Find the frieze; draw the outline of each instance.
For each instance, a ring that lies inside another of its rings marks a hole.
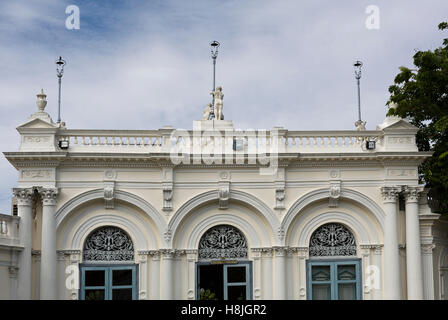
[[[29,143],[39,143],[46,142],[44,143],[50,142],[51,137],[49,136],[24,136],[24,142]]]
[[[28,180],[35,180],[50,179],[54,177],[53,170],[49,170],[39,169],[35,170],[31,169],[22,169],[21,172],[21,179]]]
[[[410,144],[414,143],[413,137],[388,137],[388,143],[391,144]]]
[[[388,176],[395,177],[410,177],[414,178],[417,177],[417,170],[413,169],[388,169],[387,174],[388,172]]]

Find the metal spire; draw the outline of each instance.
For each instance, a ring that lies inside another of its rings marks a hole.
[[[64,69],[65,64],[66,66],[66,61],[62,59],[61,55],[59,58],[59,59],[55,62],[57,66],[56,71],[57,71],[58,83],[59,87],[58,100],[58,116],[57,123],[61,123],[61,80],[63,75]]]
[[[221,44],[217,41],[213,41],[210,43],[211,49],[211,55],[213,62],[213,90],[211,91],[215,91],[215,85],[216,63],[216,59],[218,55],[218,48],[220,45]],[[211,110],[209,118],[209,120],[211,120],[215,118],[214,109],[214,96],[212,100]]]

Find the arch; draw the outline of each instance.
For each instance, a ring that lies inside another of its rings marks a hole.
[[[102,215],[98,215],[86,220],[75,230],[70,242],[70,250],[78,250],[83,249],[85,241],[92,232],[100,227],[113,226],[124,230],[129,236],[133,242],[135,251],[147,249],[149,246],[147,236],[141,229],[141,228],[131,221],[123,217],[109,214],[104,214]]]
[[[290,208],[286,214],[281,224],[281,228],[287,235],[292,223],[298,214],[311,204],[329,198],[329,193],[328,188],[317,189],[306,194],[296,201]],[[384,232],[384,222],[385,214],[381,207],[373,200],[365,195],[357,191],[345,188],[341,188],[341,198],[351,200],[365,208],[373,214],[381,229],[381,232]]]
[[[218,225],[226,224],[232,226],[236,228],[243,234],[246,239],[248,247],[258,247],[262,246],[263,242],[259,234],[252,224],[247,221],[236,215],[225,213],[227,214],[220,214],[214,215],[203,220],[195,226],[192,232],[188,234],[187,242],[187,249],[197,249],[201,238],[209,229]]]
[[[218,194],[216,190],[212,190],[198,195],[190,199],[179,208],[173,216],[168,224],[168,229],[174,235],[178,233],[178,230],[182,222],[192,211],[205,204],[218,201]],[[278,219],[269,207],[262,201],[250,194],[237,190],[230,190],[229,199],[238,201],[251,207],[261,214],[266,220],[270,229],[269,231],[277,238],[276,230],[278,230],[280,224]],[[172,245],[173,236],[170,244]]]
[[[128,192],[120,190],[115,190],[114,197],[115,195],[115,199],[123,201],[128,203],[137,207],[147,214],[154,222],[161,233],[166,228],[166,224],[165,220],[161,214],[150,204],[146,201],[138,196]],[[77,208],[82,205],[93,200],[104,199],[104,189],[95,189],[80,194],[74,197],[68,201],[57,211],[55,215],[57,228],[70,213]]]

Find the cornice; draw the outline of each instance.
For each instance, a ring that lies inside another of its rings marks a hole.
[[[236,164],[234,158],[231,164],[226,164],[224,159],[222,164],[216,164],[208,165],[202,162],[199,164],[194,164],[192,160],[194,155],[191,155],[191,164],[184,164],[174,165],[171,161],[169,153],[80,153],[58,152],[4,152],[5,156],[12,165],[17,169],[23,167],[56,167],[60,166],[83,167],[122,167],[139,168],[152,167],[201,168],[258,168],[269,167],[269,165],[251,164],[247,163],[248,159],[254,155],[244,155],[244,164]],[[426,158],[431,156],[432,152],[376,152],[372,153],[284,153],[278,154],[278,167],[351,167],[356,166],[360,167],[373,166],[403,165],[414,166],[419,164]]]

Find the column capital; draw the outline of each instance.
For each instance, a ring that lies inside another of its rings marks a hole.
[[[41,188],[39,191],[40,196],[41,194],[43,205],[52,206],[56,205],[56,200],[58,193],[58,189],[56,188]]]
[[[275,246],[273,247],[272,247],[275,257],[284,257],[286,256],[288,247],[285,247]]]
[[[436,246],[437,245],[430,243],[432,244],[421,244],[421,250],[422,254],[428,255],[432,255],[433,254],[433,250]]]
[[[8,269],[10,278],[12,278],[16,279],[18,277],[19,267],[15,266],[9,266]]]
[[[32,200],[34,193],[34,192],[32,188],[13,188],[13,194],[17,200],[17,204],[20,205],[24,205],[29,206],[32,204]]]
[[[424,188],[419,186],[404,186],[403,189],[403,194],[405,198],[406,202],[418,202],[418,199],[420,195]]]
[[[385,187],[381,187],[381,193],[383,201],[384,202],[394,202],[396,201],[401,190],[399,187],[391,186],[383,186]]]
[[[160,249],[159,251],[161,258],[165,260],[169,259],[173,259],[175,256],[175,250],[173,249]]]

